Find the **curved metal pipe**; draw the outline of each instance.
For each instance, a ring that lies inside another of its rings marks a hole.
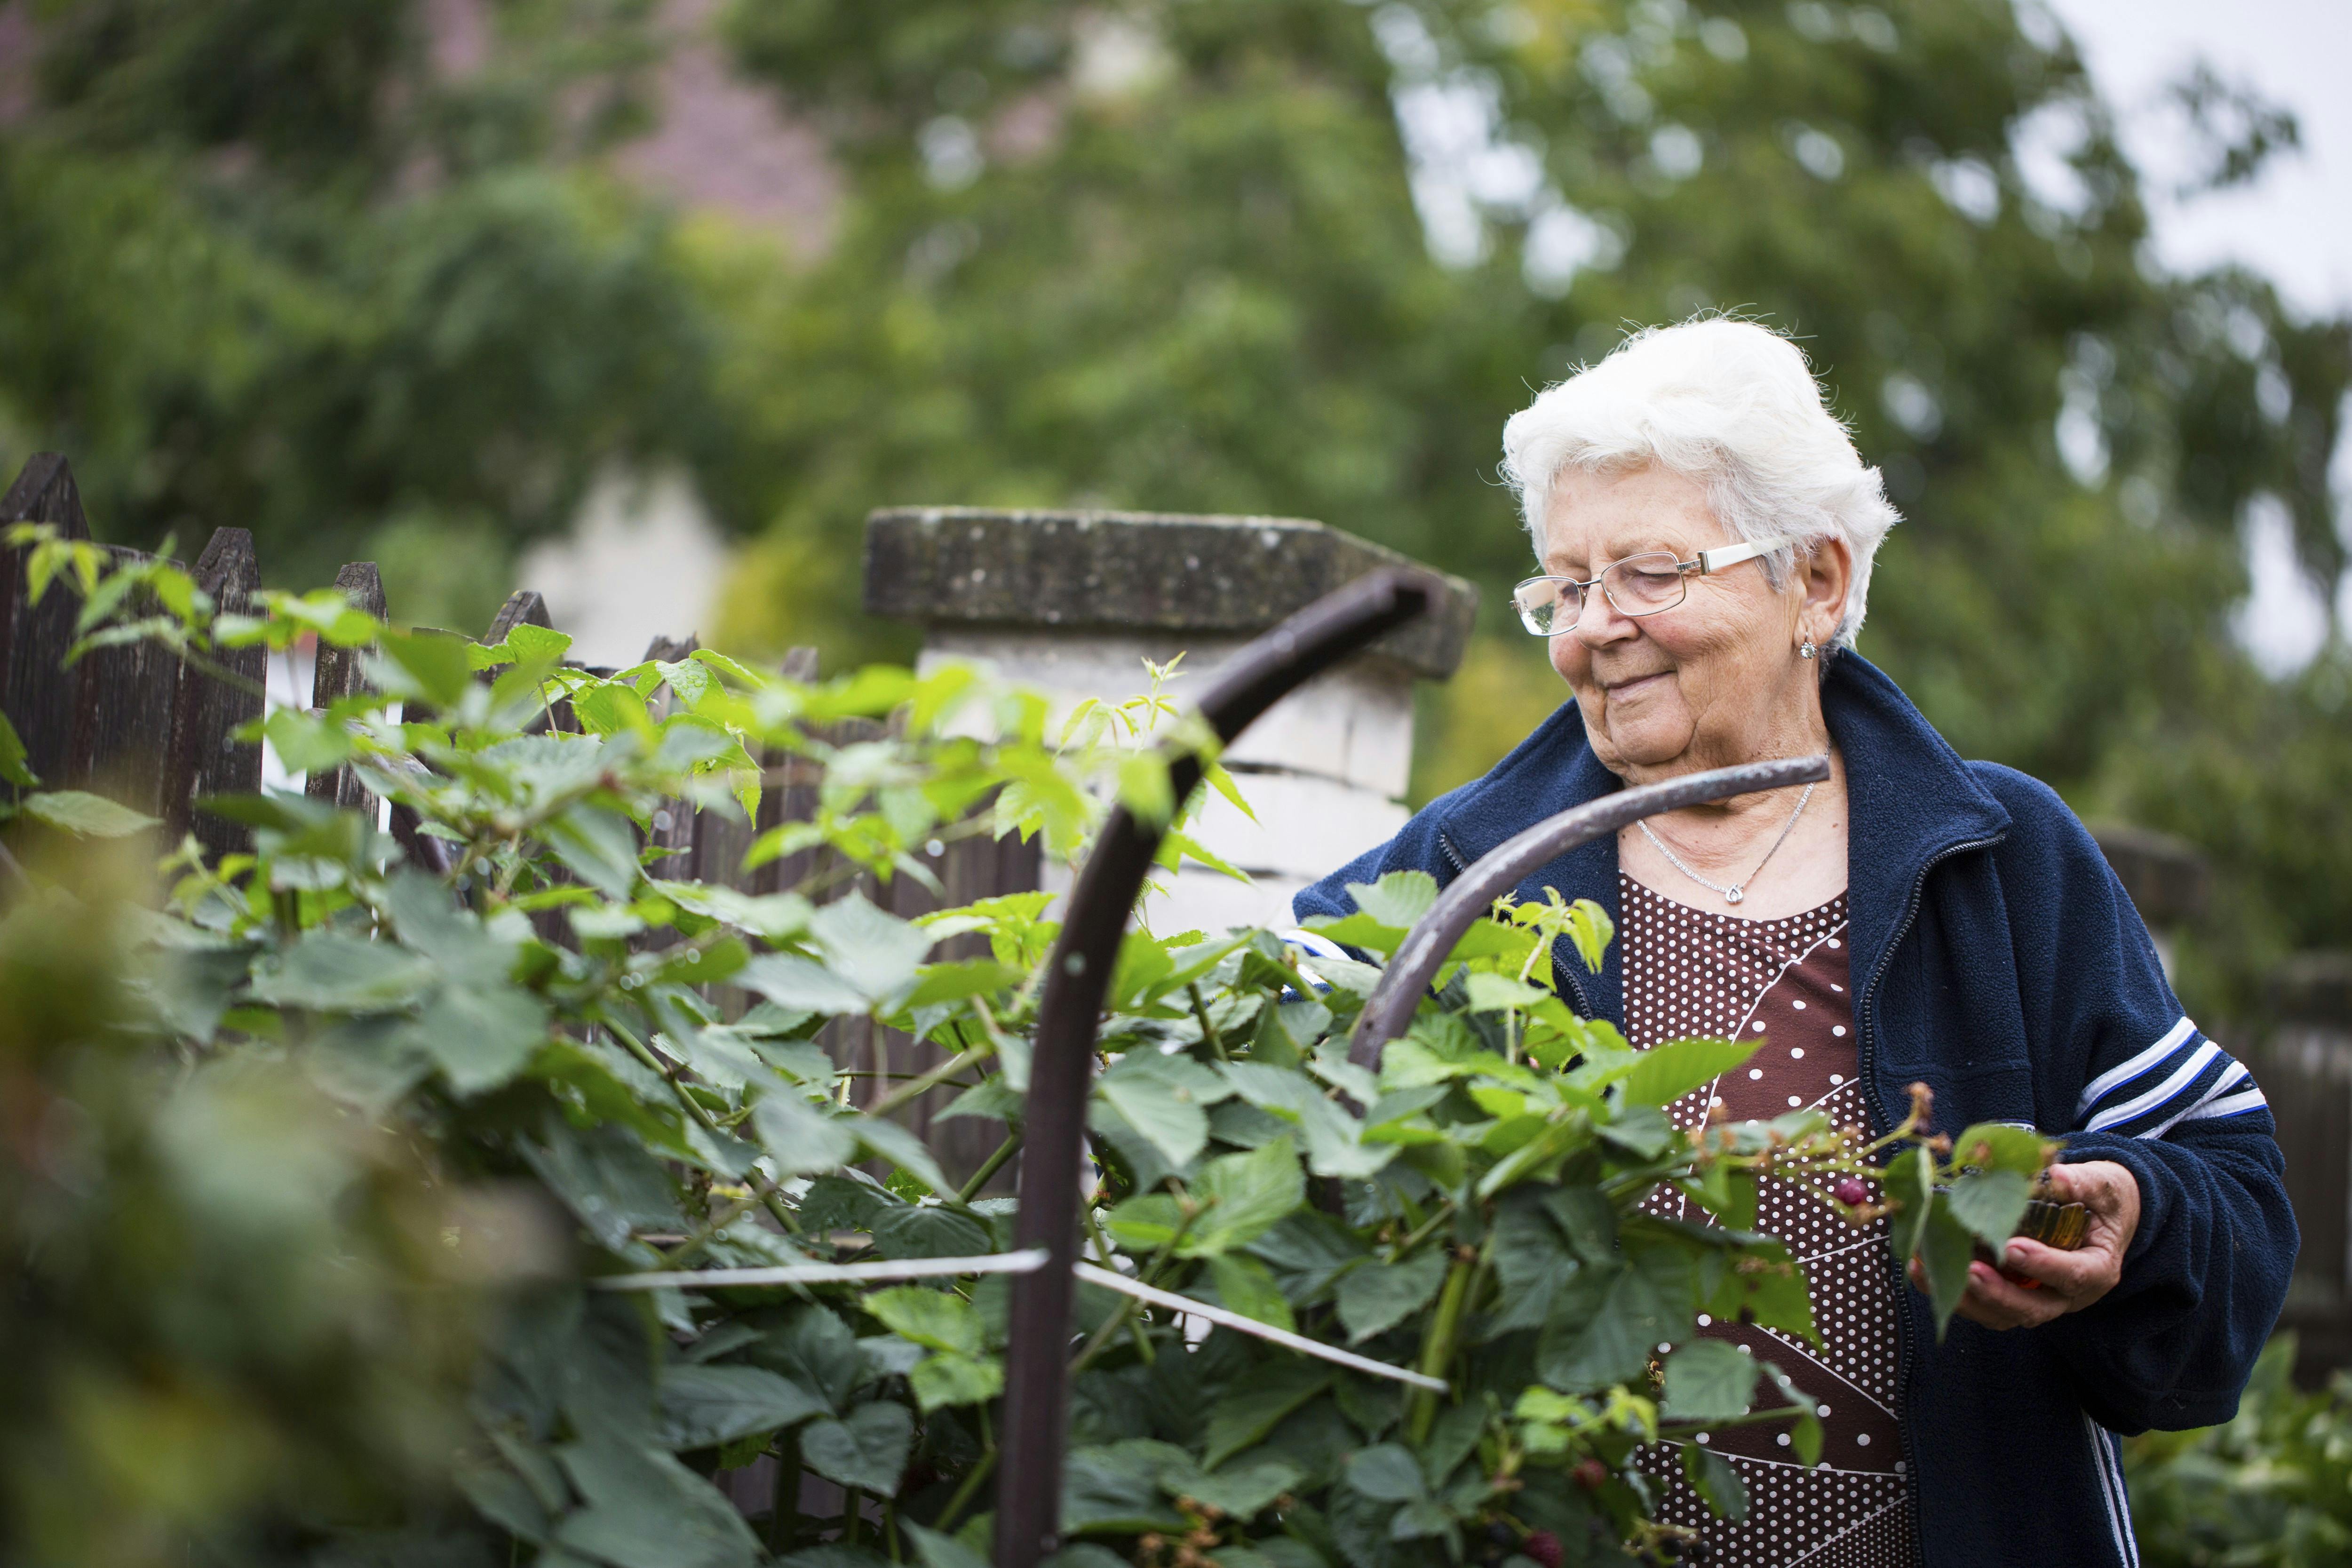
[[[1050,1260],[1035,1272],[1013,1277],[1009,1310],[1004,1415],[994,1547],[996,1568],[1029,1568],[1058,1548],[1061,1474],[1065,1451],[1067,1372],[1086,1112],[1099,1013],[1134,901],[1152,865],[1163,831],[1115,808],[1071,891],[1041,999],[1024,1120],[1015,1246],[1045,1248]],[[1199,712],[1222,742],[1229,742],[1285,694],[1435,605],[1441,589],[1432,579],[1400,570],[1381,570],[1323,597],[1244,647],[1221,667],[1200,699]],[[1203,773],[1199,757],[1187,753],[1171,761],[1174,799],[1186,799]]]
[[[1479,859],[1445,889],[1396,951],[1359,1017],[1350,1039],[1349,1061],[1377,1071],[1387,1042],[1406,1031],[1438,970],[1473,921],[1486,915],[1496,899],[1516,888],[1526,877],[1562,854],[1643,817],[1730,796],[1825,780],[1832,774],[1829,758],[1823,755],[1759,763],[1703,773],[1625,790],[1561,813],[1520,833]]]

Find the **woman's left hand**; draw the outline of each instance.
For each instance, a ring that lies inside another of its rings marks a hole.
[[[1970,1265],[1969,1286],[1958,1309],[1959,1315],[1995,1331],[2037,1326],[2094,1304],[2119,1283],[2123,1262],[2140,1219],[2140,1196],[2135,1176],[2125,1165],[2112,1162],[2095,1161],[2051,1167],[2051,1201],[2081,1203],[2090,1211],[2085,1237],[2080,1248],[2063,1251],[2021,1237],[2008,1242],[2004,1269],[1979,1260]],[[1914,1285],[1926,1289],[1920,1265],[1915,1258],[1910,1266]]]

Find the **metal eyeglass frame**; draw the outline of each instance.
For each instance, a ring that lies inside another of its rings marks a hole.
[[[1592,580],[1580,581],[1562,575],[1540,574],[1525,579],[1514,585],[1513,603],[1528,634],[1549,638],[1568,634],[1580,622],[1583,593],[1597,586],[1619,613],[1631,618],[1657,614],[1678,605],[1686,598],[1687,589],[1673,603],[1634,611],[1621,605],[1604,583],[1607,574],[1626,562],[1654,554],[1672,557],[1672,551],[1642,552],[1612,563]],[[1678,574],[1711,575],[1727,568],[1764,555],[1781,546],[1801,542],[1801,536],[1787,535],[1701,551],[1692,561],[1674,563]],[[1518,592],[1538,582],[1556,584],[1580,592],[1578,614],[1566,624],[1547,631],[1533,625],[1529,609],[1518,604]]]

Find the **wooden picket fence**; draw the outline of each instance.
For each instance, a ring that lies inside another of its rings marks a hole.
[[[224,679],[150,642],[99,650],[65,669],[80,600],[62,583],[32,605],[22,550],[0,550],[0,703],[26,745],[28,764],[46,786],[90,790],[161,819],[172,843],[191,831],[213,856],[249,847],[249,828],[197,808],[205,795],[257,793],[264,778],[261,749],[235,733],[263,712],[267,649],[231,650],[215,661],[243,682]],[[820,901],[856,891],[903,918],[1040,885],[1037,844],[981,836],[947,842],[929,861],[940,893],[903,875],[882,886],[867,876],[834,877],[821,851],[803,851],[745,872],[741,859],[756,834],[814,816],[817,790],[814,782],[791,782],[764,790],[755,822],[677,806],[656,815],[647,840],[670,850],[659,874],[771,894],[806,883],[821,886]],[[854,1098],[866,1103],[946,1059],[940,1049],[859,1019],[838,1019],[820,1037],[841,1067],[857,1076]],[[89,540],[89,525],[66,458],[37,453],[0,500],[0,528],[20,521],[47,522],[69,539]],[[954,1092],[942,1088],[923,1095],[897,1112],[959,1181],[976,1170],[1003,1138],[996,1124],[971,1118],[936,1119]],[[249,531],[226,526],[214,531],[190,573],[224,612],[247,612],[260,584],[260,563]],[[311,706],[322,709],[362,688],[366,651],[321,645],[315,658]],[[517,626],[552,626],[543,595],[526,588],[511,595],[479,640],[497,645]],[[360,562],[342,566],[334,583],[357,607],[383,618],[389,608],[376,565]],[[307,778],[310,797],[362,809],[373,798],[349,768]],[[413,815],[394,809],[387,826],[411,858],[437,867],[443,846],[417,833]],[[693,635],[655,637],[646,657],[675,661],[699,646]],[[815,649],[788,653],[778,672],[806,681],[819,673]],[[842,743],[880,733],[869,721],[839,724],[826,738]],[[964,936],[942,948],[945,957],[986,956],[983,939]],[[567,704],[554,706],[550,728],[577,732]],[[105,546],[118,563],[149,559],[125,547]],[[1010,1173],[1001,1173],[991,1187],[1010,1191]],[[778,755],[762,765],[789,775]]]

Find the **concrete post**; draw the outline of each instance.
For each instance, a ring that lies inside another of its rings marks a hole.
[[[1178,700],[1240,645],[1324,594],[1380,565],[1413,564],[1391,551],[1306,520],[1089,511],[1016,511],[941,508],[877,510],[867,521],[864,599],[869,612],[918,624],[926,632],[920,667],[956,658],[992,665],[1003,677],[1047,690],[1064,713],[1087,697],[1116,700],[1149,689],[1142,660],[1164,662],[1184,653],[1183,676],[1164,689]],[[1194,833],[1207,847],[1252,874],[1253,886],[1189,866],[1146,914],[1156,931],[1219,930],[1234,923],[1287,924],[1292,893],[1391,835],[1402,825],[1412,738],[1412,681],[1447,679],[1459,662],[1475,608],[1475,590],[1454,578],[1442,610],[1284,700],[1224,756],[1258,820],[1254,824],[1218,798],[1202,812]],[[1068,868],[1047,867],[1045,886],[1065,885]]]

